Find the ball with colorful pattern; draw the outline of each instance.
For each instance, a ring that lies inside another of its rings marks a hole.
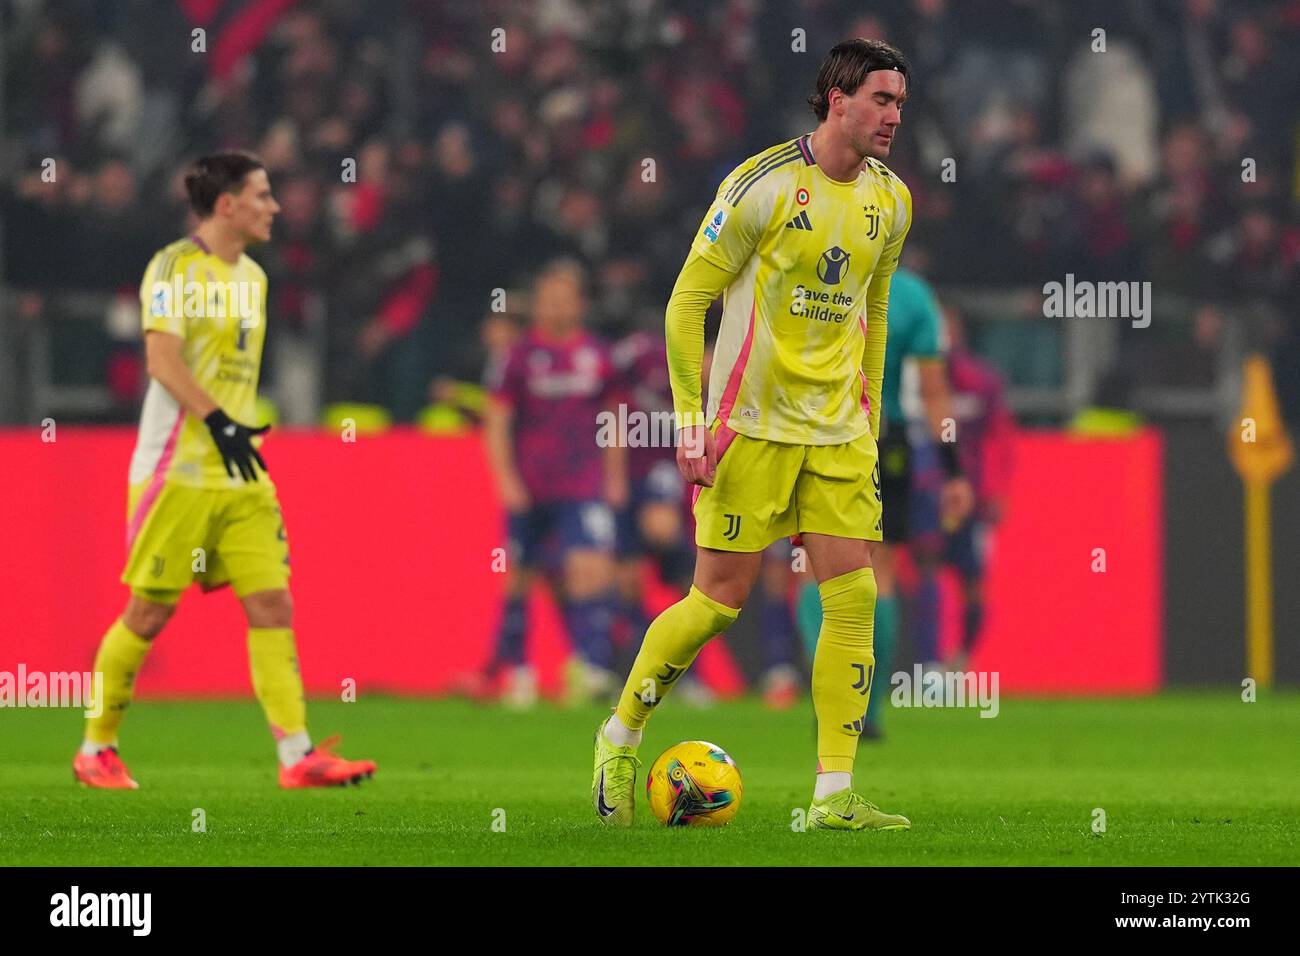
[[[670,747],[655,760],[646,779],[647,799],[654,815],[664,826],[722,826],[729,823],[738,811],[743,791],[741,775],[733,759],[722,748],[705,741],[686,741]]]

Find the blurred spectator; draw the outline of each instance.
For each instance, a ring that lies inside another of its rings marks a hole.
[[[312,424],[318,419],[323,385],[318,352],[323,336],[326,305],[322,291],[330,279],[329,238],[322,207],[322,189],[314,179],[298,174],[280,178],[274,188],[281,210],[276,222],[277,240],[272,249],[260,257],[269,281],[268,311],[275,319],[268,325],[264,362],[264,389],[271,392],[285,424]]]
[[[104,325],[117,329],[113,297],[134,288],[151,253],[189,228],[175,175],[198,152],[232,145],[260,150],[285,211],[270,247],[252,252],[269,270],[272,300],[267,382],[287,421],[312,421],[324,400],[379,401],[404,420],[415,416],[434,377],[477,378],[483,354],[478,326],[496,291],[522,288],[546,257],[573,255],[592,277],[592,325],[605,335],[661,327],[663,307],[692,234],[722,177],[744,156],[816,125],[803,103],[821,52],[848,34],[877,33],[906,50],[916,71],[892,165],[912,187],[916,216],[908,253],[926,258],[935,283],[1034,290],[1067,272],[1152,280],[1162,294],[1195,303],[1209,296],[1226,324],[1248,297],[1284,317],[1295,298],[1299,240],[1283,198],[1299,179],[1291,106],[1300,90],[1297,5],[1289,0],[1050,3],[1027,0],[883,0],[868,10],[827,0],[734,0],[706,5],[677,0],[502,0],[480,5],[382,0],[368,6],[264,0],[255,18],[232,17],[226,3],[8,3],[5,134],[10,175],[0,192],[6,281],[34,304],[28,322],[50,321],[73,290],[104,293]],[[1206,354],[1206,326],[1189,305],[1169,354]],[[124,390],[135,379],[103,358],[102,379]],[[1268,339],[1277,354],[1295,329],[1276,320]],[[193,29],[206,30],[206,52],[192,50]],[[1092,51],[1095,28],[1105,27],[1105,53]],[[1254,182],[1241,181],[1244,158],[1255,162]]]
[[[1067,150],[1075,157],[1101,151],[1114,157],[1118,172],[1127,187],[1142,187],[1156,174],[1158,159],[1159,112],[1153,72],[1136,44],[1108,34],[1104,52],[1095,52],[1091,38],[1083,40],[1066,69],[1064,107],[1064,139]]]

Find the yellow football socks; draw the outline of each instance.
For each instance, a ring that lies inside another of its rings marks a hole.
[[[638,730],[644,726],[652,710],[687,669],[707,642],[734,622],[740,611],[713,600],[693,585],[684,598],[661,613],[650,625],[628,677],[616,711],[619,721],[630,730]]]
[[[812,694],[818,729],[818,772],[852,772],[858,740],[863,726],[874,668],[873,619],[877,590],[873,569],[866,567],[823,581],[819,586],[823,618],[813,665]]]
[[[94,662],[94,671],[102,674],[102,702],[95,702],[101,716],[88,718],[86,723],[85,738],[88,743],[103,747],[116,744],[118,728],[131,701],[136,675],[152,643],[130,631],[119,617],[111,626],[102,640]]]
[[[250,627],[248,634],[249,659],[254,690],[276,738],[306,731],[306,706],[292,628],[262,628]]]

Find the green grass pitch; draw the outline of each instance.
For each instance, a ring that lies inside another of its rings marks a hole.
[[[543,708],[525,715],[460,701],[364,696],[356,703],[313,701],[309,710],[314,734],[343,731],[345,755],[377,759],[377,778],[358,787],[292,792],[277,790],[272,743],[253,701],[139,702],[125,724],[123,754],[143,788],[136,793],[92,792],[73,785],[69,763],[81,733],[79,713],[66,710],[0,710],[0,865],[671,865],[675,864],[816,865],[1281,865],[1300,861],[1300,694],[1267,694],[1249,705],[1229,688],[1132,699],[1054,701],[1003,697],[998,718],[980,719],[975,710],[888,710],[886,742],[860,746],[856,783],[871,800],[912,817],[910,832],[843,834],[793,831],[794,809],[808,806],[814,757],[811,706],[775,714],[748,700],[696,711],[671,698],[652,721],[642,750],[646,765],[664,747],[681,739],[707,739],[731,751],[745,776],[745,796],[736,822],[728,828],[665,830],[639,798],[637,826],[630,831],[607,831],[594,817],[589,803],[591,735],[604,710]],[[1106,812],[1105,833],[1093,833],[1094,808]],[[206,833],[193,832],[194,809],[205,811]]]

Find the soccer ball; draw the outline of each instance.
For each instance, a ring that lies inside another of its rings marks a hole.
[[[646,780],[647,799],[656,818],[666,826],[724,826],[736,816],[742,798],[743,786],[740,772],[731,756],[716,745],[703,741],[688,741],[677,744],[665,751],[654,761]]]

